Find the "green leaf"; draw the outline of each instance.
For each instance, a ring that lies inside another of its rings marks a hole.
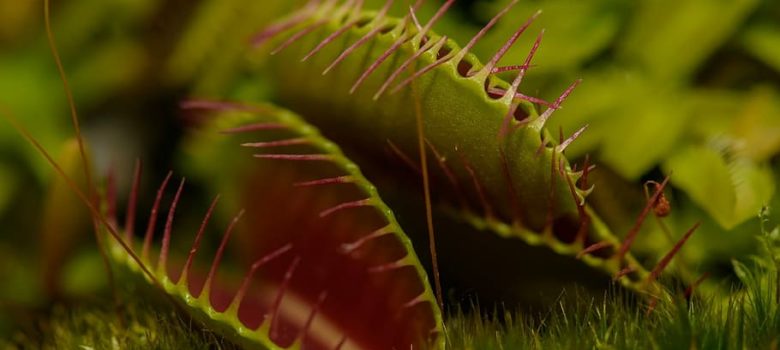
[[[642,2],[632,19],[619,48],[620,55],[625,62],[637,63],[644,69],[660,79],[678,80],[693,74],[696,68],[731,36],[760,2],[756,0],[717,1],[707,0],[692,0],[686,1],[664,0]]]
[[[685,147],[663,163],[664,171],[672,174],[672,182],[676,187],[680,188],[717,221],[724,228],[731,228],[744,221],[755,216],[759,209],[771,199],[775,188],[771,172],[769,168],[742,158],[727,161],[722,154],[717,151],[707,147],[694,145]]]

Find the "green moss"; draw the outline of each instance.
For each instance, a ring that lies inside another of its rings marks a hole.
[[[780,308],[774,299],[777,275],[774,269],[766,269],[754,265],[740,272],[744,278],[742,290],[725,299],[702,297],[689,301],[681,299],[660,302],[652,313],[647,313],[645,305],[636,305],[636,301],[624,294],[607,293],[601,298],[576,297],[574,302],[562,302],[538,313],[506,312],[491,311],[490,316],[477,306],[464,310],[457,310],[448,318],[446,337],[449,349],[499,350],[510,349],[716,349],[766,349],[778,345],[780,328]],[[107,302],[54,307],[49,316],[40,320],[35,331],[17,334],[6,344],[0,343],[0,348],[89,349],[232,349],[236,347],[216,334],[199,327],[196,322],[186,319],[164,300],[151,300],[137,297],[125,296],[124,327],[118,323],[116,313]]]
[[[224,349],[237,349],[237,347],[211,331],[203,328],[177,311],[169,300],[160,300],[136,295],[122,295],[123,305],[120,318],[112,305],[111,301],[106,299],[72,305],[59,304],[52,308],[47,315],[41,316],[30,330],[18,332],[5,342],[0,341],[0,348],[41,349]]]

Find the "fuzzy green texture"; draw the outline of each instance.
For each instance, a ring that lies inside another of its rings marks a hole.
[[[483,350],[528,349],[770,349],[777,345],[780,326],[780,313],[768,286],[756,284],[726,301],[725,305],[718,299],[687,301],[680,298],[669,304],[662,304],[648,315],[645,310],[633,308],[625,304],[626,300],[619,297],[609,297],[602,299],[579,299],[576,304],[562,303],[540,315],[507,312],[500,316],[491,318],[484,315],[458,313],[448,321],[448,343],[452,349]],[[759,307],[764,313],[759,315],[751,313]],[[773,277],[761,283],[767,284],[775,281]]]
[[[82,301],[76,304],[58,304],[51,308],[46,315],[41,315],[32,329],[15,333],[5,340],[0,340],[0,349],[79,349],[83,350],[104,349],[240,349],[216,333],[181,314],[174,305],[156,295],[136,289],[132,294],[127,291],[120,292],[123,302],[120,317],[110,300],[103,297],[92,301]]]
[[[660,303],[653,312],[648,314],[645,308],[634,305],[635,300],[623,294],[606,293],[603,298],[577,298],[575,302],[561,303],[539,313],[526,313],[492,310],[490,317],[478,307],[467,310],[457,310],[448,317],[446,324],[447,349],[478,350],[539,349],[713,349],[770,349],[778,344],[780,331],[780,306],[775,298],[777,291],[777,270],[771,266],[771,258],[764,256],[756,259],[759,263],[748,266],[737,262],[742,284],[736,287],[736,293],[725,300],[703,296],[687,302],[680,297]],[[41,323],[49,331],[39,335],[35,333],[20,333],[0,345],[8,348],[25,347],[107,349],[114,348],[133,349],[204,349],[208,348],[233,349],[233,345],[216,334],[199,328],[191,321],[176,314],[169,303],[151,304],[144,299],[128,297],[125,307],[128,327],[124,328],[116,324],[116,314],[104,305],[88,304],[67,308],[55,308],[51,316]]]

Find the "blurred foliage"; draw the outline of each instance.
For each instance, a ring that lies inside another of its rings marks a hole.
[[[543,14],[502,61],[504,65],[518,64],[524,60],[537,32],[542,28],[546,29],[542,44],[522,89],[526,93],[552,100],[576,77],[585,80],[551,120],[550,127],[569,135],[587,123],[588,129],[569,149],[569,157],[579,158],[589,153],[603,170],[596,176],[610,178],[606,181],[598,181],[595,204],[618,233],[627,232],[632,222],[629,209],[615,207],[614,196],[598,194],[622,191],[626,184],[648,179],[658,180],[660,172],[671,175],[676,199],[672,218],[665,219],[675,237],[696,221],[705,220],[706,231],[692,238],[689,264],[712,266],[728,256],[743,256],[755,247],[748,237],[756,228],[755,213],[774,198],[777,173],[772,170],[780,152],[780,68],[776,59],[780,56],[780,3],[756,0],[614,1],[537,0],[519,2],[507,16],[524,20],[539,8]],[[481,57],[491,55],[522,22],[505,20],[476,47]],[[664,251],[671,243],[660,226],[646,225],[637,248],[650,253]],[[484,21],[508,4],[508,0],[476,1],[473,8],[477,18]],[[641,203],[642,192],[635,191],[633,200],[623,192],[623,203]]]

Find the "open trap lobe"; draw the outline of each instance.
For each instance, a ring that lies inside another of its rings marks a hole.
[[[298,344],[304,349],[365,349],[426,348],[439,342],[441,320],[424,273],[409,243],[387,208],[353,165],[310,130],[302,133],[283,121],[272,128],[268,122],[257,122],[245,113],[215,118],[223,134],[208,129],[193,142],[208,150],[196,155],[196,163],[213,168],[209,176],[218,176],[224,191],[215,215],[221,212],[242,213],[233,219],[234,225],[223,238],[224,248],[196,248],[171,250],[167,275],[176,288],[168,288],[185,300],[198,299],[195,307],[204,311],[207,324],[223,318],[240,337],[272,347],[286,348]],[[184,280],[181,270],[187,255],[194,249],[195,262]],[[173,240],[194,241],[191,235],[173,233]],[[224,120],[237,124],[226,130]],[[209,278],[209,265],[214,271]]]

